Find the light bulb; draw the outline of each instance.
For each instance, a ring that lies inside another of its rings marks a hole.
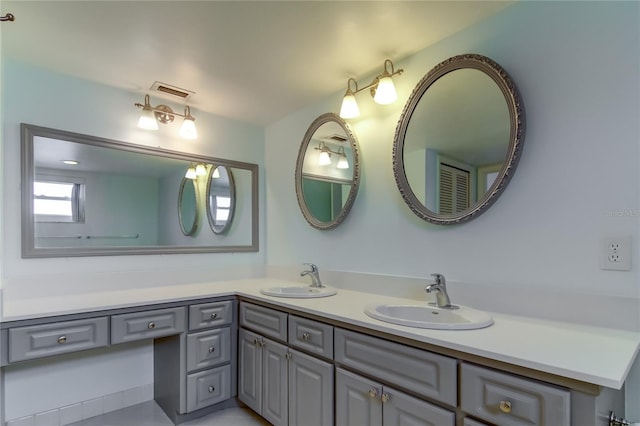
[[[392,79],[390,75],[385,75],[380,78],[378,83],[374,97],[374,101],[379,104],[388,104],[392,103],[397,99],[397,95]]]
[[[337,167],[339,169],[349,169],[349,164],[347,158],[345,154],[342,154],[338,162]]]
[[[208,173],[204,164],[197,164],[195,170],[196,175],[199,176],[204,176]]]
[[[319,157],[318,164],[322,166],[331,164],[331,160],[330,155],[327,151],[323,150],[320,154]]]
[[[360,113],[359,108],[357,102],[353,93],[351,90],[347,90],[343,99],[339,116],[346,119],[359,117]]]
[[[187,170],[185,176],[187,179],[191,179],[193,180],[197,178],[196,168],[192,166],[190,166]]]
[[[184,120],[180,130],[180,136],[186,139],[197,139],[197,131],[195,125],[194,119],[188,115]]]
[[[138,122],[138,127],[147,130],[158,130],[158,124],[156,120],[155,115],[151,108],[149,104],[145,104],[144,106]]]

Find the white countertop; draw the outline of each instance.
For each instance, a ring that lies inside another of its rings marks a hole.
[[[414,303],[418,301],[340,289],[337,295],[325,298],[305,299],[280,298],[261,295],[259,288],[283,285],[300,285],[272,279],[254,279],[92,293],[38,298],[15,299],[4,296],[2,322],[112,309],[142,305],[189,300],[197,298],[237,295],[246,296],[303,312],[447,348],[454,350],[601,386],[617,389],[622,387],[639,349],[640,333],[620,330],[493,313],[494,324],[486,328],[474,330],[442,330],[420,329],[386,323],[369,317],[362,311],[368,303]]]

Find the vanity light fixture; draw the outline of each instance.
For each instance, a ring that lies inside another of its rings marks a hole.
[[[201,163],[200,163],[196,165],[195,170],[196,176],[206,176],[207,174],[207,170],[205,165]]]
[[[187,169],[186,175],[185,173],[185,178],[195,180],[197,177],[196,167],[192,165]]]
[[[355,95],[363,90],[370,89],[370,93],[376,103],[381,104],[389,104],[394,102],[397,98],[397,94],[392,79],[393,75],[399,75],[405,70],[401,69],[395,70],[392,60],[386,59],[384,63],[384,71],[375,78],[369,85],[358,89],[357,81],[353,78],[349,78],[347,85],[347,89],[344,96],[339,116],[346,119],[358,117],[360,114]]]
[[[344,147],[340,146],[337,151],[331,150],[325,143],[321,141],[315,149],[321,151],[319,155],[318,165],[323,166],[332,164],[331,158],[331,154],[335,154],[339,156],[339,159],[336,167],[339,169],[349,169],[349,163],[345,151]]]
[[[185,106],[185,110],[184,114],[174,112],[169,106],[161,104],[155,107],[151,106],[149,95],[145,95],[144,104],[137,103],[133,104],[138,108],[142,108],[142,112],[138,122],[138,127],[148,130],[158,130],[158,122],[164,124],[173,122],[176,116],[184,118],[180,131],[180,136],[186,139],[197,139],[197,131],[195,125],[195,118],[191,115],[189,106]]]

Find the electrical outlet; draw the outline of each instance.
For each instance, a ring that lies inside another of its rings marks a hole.
[[[626,236],[624,237],[606,237],[602,239],[601,248],[601,255],[600,268],[603,270],[614,270],[627,271],[631,270],[631,236]]]

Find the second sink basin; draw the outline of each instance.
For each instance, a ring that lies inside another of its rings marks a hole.
[[[307,286],[296,286],[282,287],[279,286],[275,287],[265,288],[260,290],[261,293],[270,296],[288,298],[316,298],[332,296],[338,293],[336,289],[329,287],[320,287],[322,288]]]
[[[458,309],[451,309],[439,308],[436,306],[430,305],[425,302],[424,304],[409,305],[397,304],[374,304],[368,305],[365,309],[365,314],[375,319],[390,323],[419,328],[439,329],[450,330],[462,330],[475,329],[487,327],[493,324],[492,316],[488,313],[463,306],[459,306]]]

